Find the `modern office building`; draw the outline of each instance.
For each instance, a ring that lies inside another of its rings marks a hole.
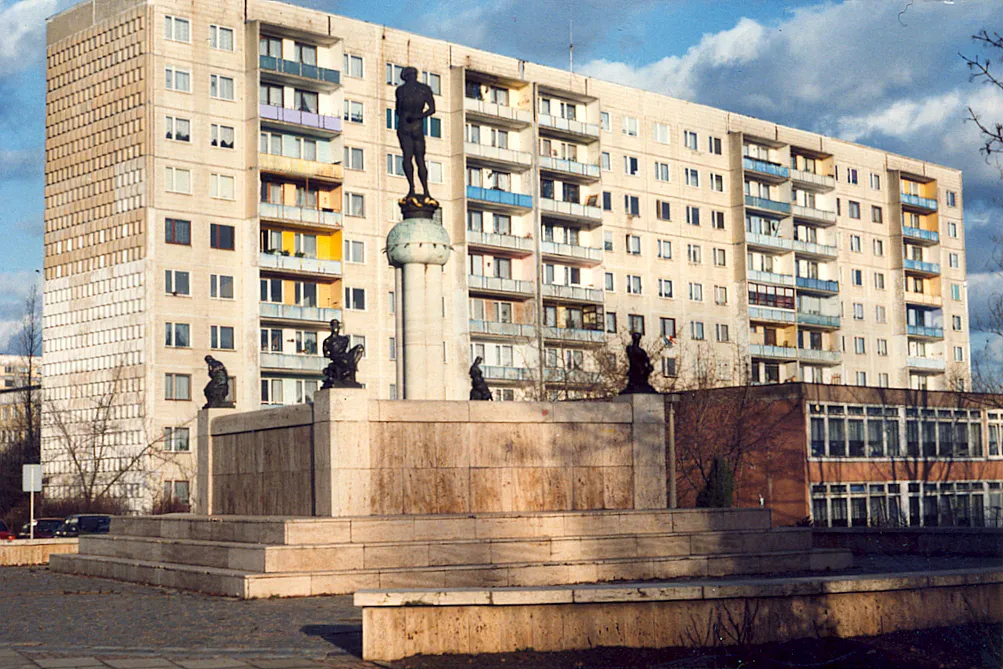
[[[208,352],[229,368],[237,409],[309,401],[325,365],[318,352],[333,317],[368,351],[358,376],[377,398],[402,398],[403,366],[395,276],[382,251],[406,186],[395,132],[394,91],[402,66],[414,65],[435,94],[436,112],[425,125],[431,186],[455,249],[444,271],[445,397],[466,398],[470,359],[482,355],[484,373],[498,400],[572,395],[596,382],[597,359],[638,330],[657,353],[656,370],[664,385],[809,382],[938,389],[966,383],[969,375],[961,173],[952,169],[749,117],[364,22],[277,2],[88,0],[48,21],[44,350],[46,400],[81,422],[111,392],[117,397],[110,439],[126,454],[155,445],[177,465],[164,479],[181,481],[192,467],[193,429]],[[52,438],[46,441],[46,472],[58,478],[66,458]],[[150,486],[138,474],[121,491],[139,499]]]

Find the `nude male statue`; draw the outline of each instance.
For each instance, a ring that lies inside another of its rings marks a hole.
[[[414,167],[411,160],[417,165],[418,175],[424,190],[424,200],[430,200],[427,179],[428,175],[425,159],[424,119],[435,114],[435,104],[432,91],[428,85],[418,82],[418,73],[416,68],[408,66],[403,69],[400,76],[404,83],[397,87],[395,94],[398,119],[397,135],[403,154],[403,168],[409,184],[409,191],[404,200],[409,200],[416,197],[414,179]]]

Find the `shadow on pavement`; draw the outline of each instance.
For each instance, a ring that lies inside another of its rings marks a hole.
[[[362,630],[360,625],[336,624],[332,625],[307,625],[301,628],[301,632],[309,636],[318,637],[358,658],[362,658]]]

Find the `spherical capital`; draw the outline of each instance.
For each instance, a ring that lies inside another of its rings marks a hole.
[[[445,265],[449,257],[451,246],[448,233],[443,226],[429,219],[406,219],[394,225],[387,237],[387,255],[391,265],[398,266],[414,263],[429,265]]]

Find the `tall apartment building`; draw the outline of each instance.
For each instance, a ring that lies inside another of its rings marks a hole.
[[[318,354],[329,320],[337,317],[367,351],[358,376],[376,397],[396,398],[402,389],[394,273],[383,254],[386,234],[400,216],[396,201],[407,190],[395,133],[394,92],[402,66],[414,65],[435,94],[437,112],[426,124],[429,177],[455,250],[445,269],[446,397],[466,398],[470,358],[483,355],[485,377],[499,400],[533,398],[594,383],[593,355],[631,330],[661,343],[656,373],[686,381],[699,377],[717,384],[804,382],[940,389],[965,382],[969,374],[961,179],[959,171],[752,118],[351,19],[266,0],[183,3],[171,0],[87,0],[48,20],[44,357],[46,398],[82,422],[109,392],[116,394],[113,440],[124,455],[154,447],[172,454],[160,478],[181,481],[193,467],[194,421],[208,352],[223,362],[234,378],[235,405],[242,410],[310,400],[325,363]],[[65,458],[50,431],[45,462],[53,481],[66,472]],[[124,484],[123,494],[145,497],[149,479],[137,475]]]

